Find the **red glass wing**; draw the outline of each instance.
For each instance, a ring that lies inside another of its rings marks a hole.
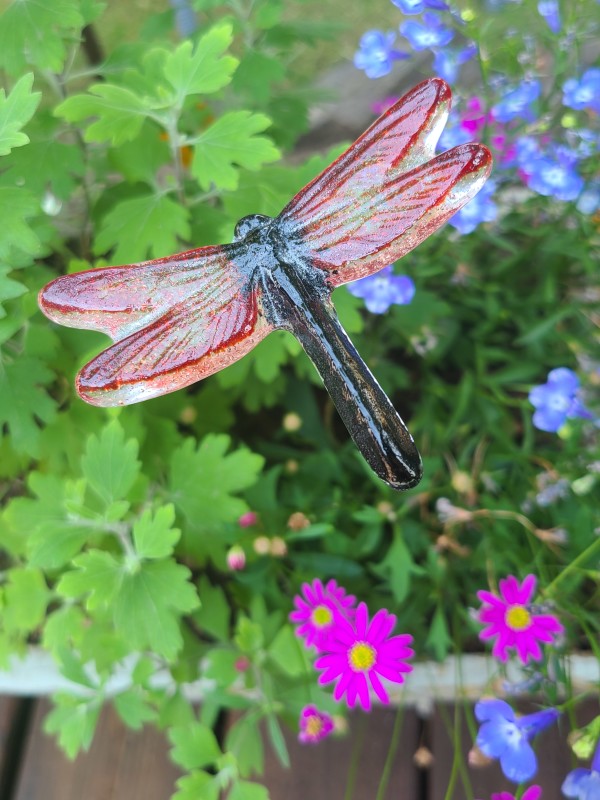
[[[107,333],[117,342],[85,366],[77,376],[77,389],[83,399],[95,405],[109,406],[133,403],[182,388],[227,366],[243,356],[273,329],[259,312],[256,291],[250,291],[244,272],[234,263],[238,245],[197,249],[171,257],[129,266],[105,268],[59,277],[40,292],[40,307],[51,319],[68,326],[94,329]]]
[[[330,284],[336,286],[372,273],[392,262],[417,245],[472,198],[481,187],[491,168],[491,156],[485,146],[469,145],[456,148],[432,161],[436,144],[447,117],[451,101],[451,91],[443,80],[436,78],[419,84],[386,112],[343,154],[293,198],[279,215],[286,236],[300,238],[309,251],[315,265],[327,271]]]

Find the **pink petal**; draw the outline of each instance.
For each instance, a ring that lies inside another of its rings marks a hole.
[[[308,603],[312,607],[318,604],[318,596],[315,592],[310,584],[307,583],[302,585],[303,593]]]
[[[347,705],[351,708],[355,706],[358,693],[358,689],[356,677],[353,673],[353,679],[348,687],[346,694],[347,701]]]
[[[408,665],[401,665],[377,664],[377,673],[387,680],[394,683],[399,683],[403,682],[402,672],[406,673],[412,671],[412,666]]]
[[[554,615],[534,615],[533,620],[534,625],[549,632],[558,633],[563,633],[564,628],[560,621]]]
[[[359,640],[364,640],[366,636],[366,632],[368,623],[368,610],[365,603],[361,602],[358,606],[356,611],[355,622],[356,638]]]
[[[536,577],[532,574],[528,574],[523,581],[520,588],[517,593],[518,600],[516,601],[520,604],[527,605],[535,593],[537,582]]]
[[[372,644],[376,645],[383,641],[391,632],[395,626],[396,622],[396,616],[388,612],[384,609],[380,609],[374,616],[369,626],[367,634],[367,641]]]
[[[519,590],[519,584],[517,580],[514,576],[509,576],[505,579],[499,581],[499,585],[501,594],[507,603],[510,605],[519,604],[517,599]]]
[[[369,690],[366,678],[364,673],[356,673],[356,686],[360,703],[365,711],[370,711],[371,707],[371,702]]]
[[[481,601],[497,607],[503,608],[507,605],[504,601],[488,591],[481,590],[477,592],[477,596]]]
[[[389,697],[385,689],[381,683],[376,673],[373,669],[369,674],[369,679],[375,693],[379,699],[383,704],[389,704]]]

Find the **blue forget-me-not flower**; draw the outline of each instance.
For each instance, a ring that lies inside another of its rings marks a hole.
[[[501,768],[505,776],[516,783],[527,781],[534,776],[537,770],[537,759],[529,741],[538,733],[553,723],[561,713],[555,709],[550,708],[517,718],[511,706],[503,700],[492,699],[479,701],[475,706],[475,717],[482,723],[475,743],[483,754],[490,758],[499,759]]]
[[[415,293],[415,287],[413,281],[406,275],[397,276],[392,273],[392,269],[389,265],[377,273],[351,283],[347,287],[351,294],[364,300],[366,307],[370,312],[380,314],[385,313],[392,304],[407,305],[412,301]]]
[[[553,370],[548,374],[547,383],[533,387],[529,394],[529,400],[536,409],[533,418],[533,425],[541,430],[549,432],[557,432],[568,419],[577,417],[590,419],[594,417],[577,397],[579,386],[578,376],[568,368],[561,367]]]

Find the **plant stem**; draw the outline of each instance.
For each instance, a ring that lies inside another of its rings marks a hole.
[[[385,763],[382,772],[375,800],[383,800],[389,783],[390,774],[398,745],[401,732],[404,715],[404,708],[400,707],[397,712],[388,750]]]
[[[569,573],[578,568],[590,558],[596,551],[600,551],[600,537],[599,537],[562,570],[552,582],[547,586],[543,592],[544,595],[551,596],[555,591],[557,586]]]

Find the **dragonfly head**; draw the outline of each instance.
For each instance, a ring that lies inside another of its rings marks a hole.
[[[234,232],[234,241],[239,241],[243,239],[252,231],[259,229],[272,220],[272,218],[268,216],[260,214],[253,214],[244,217],[237,222]]]

